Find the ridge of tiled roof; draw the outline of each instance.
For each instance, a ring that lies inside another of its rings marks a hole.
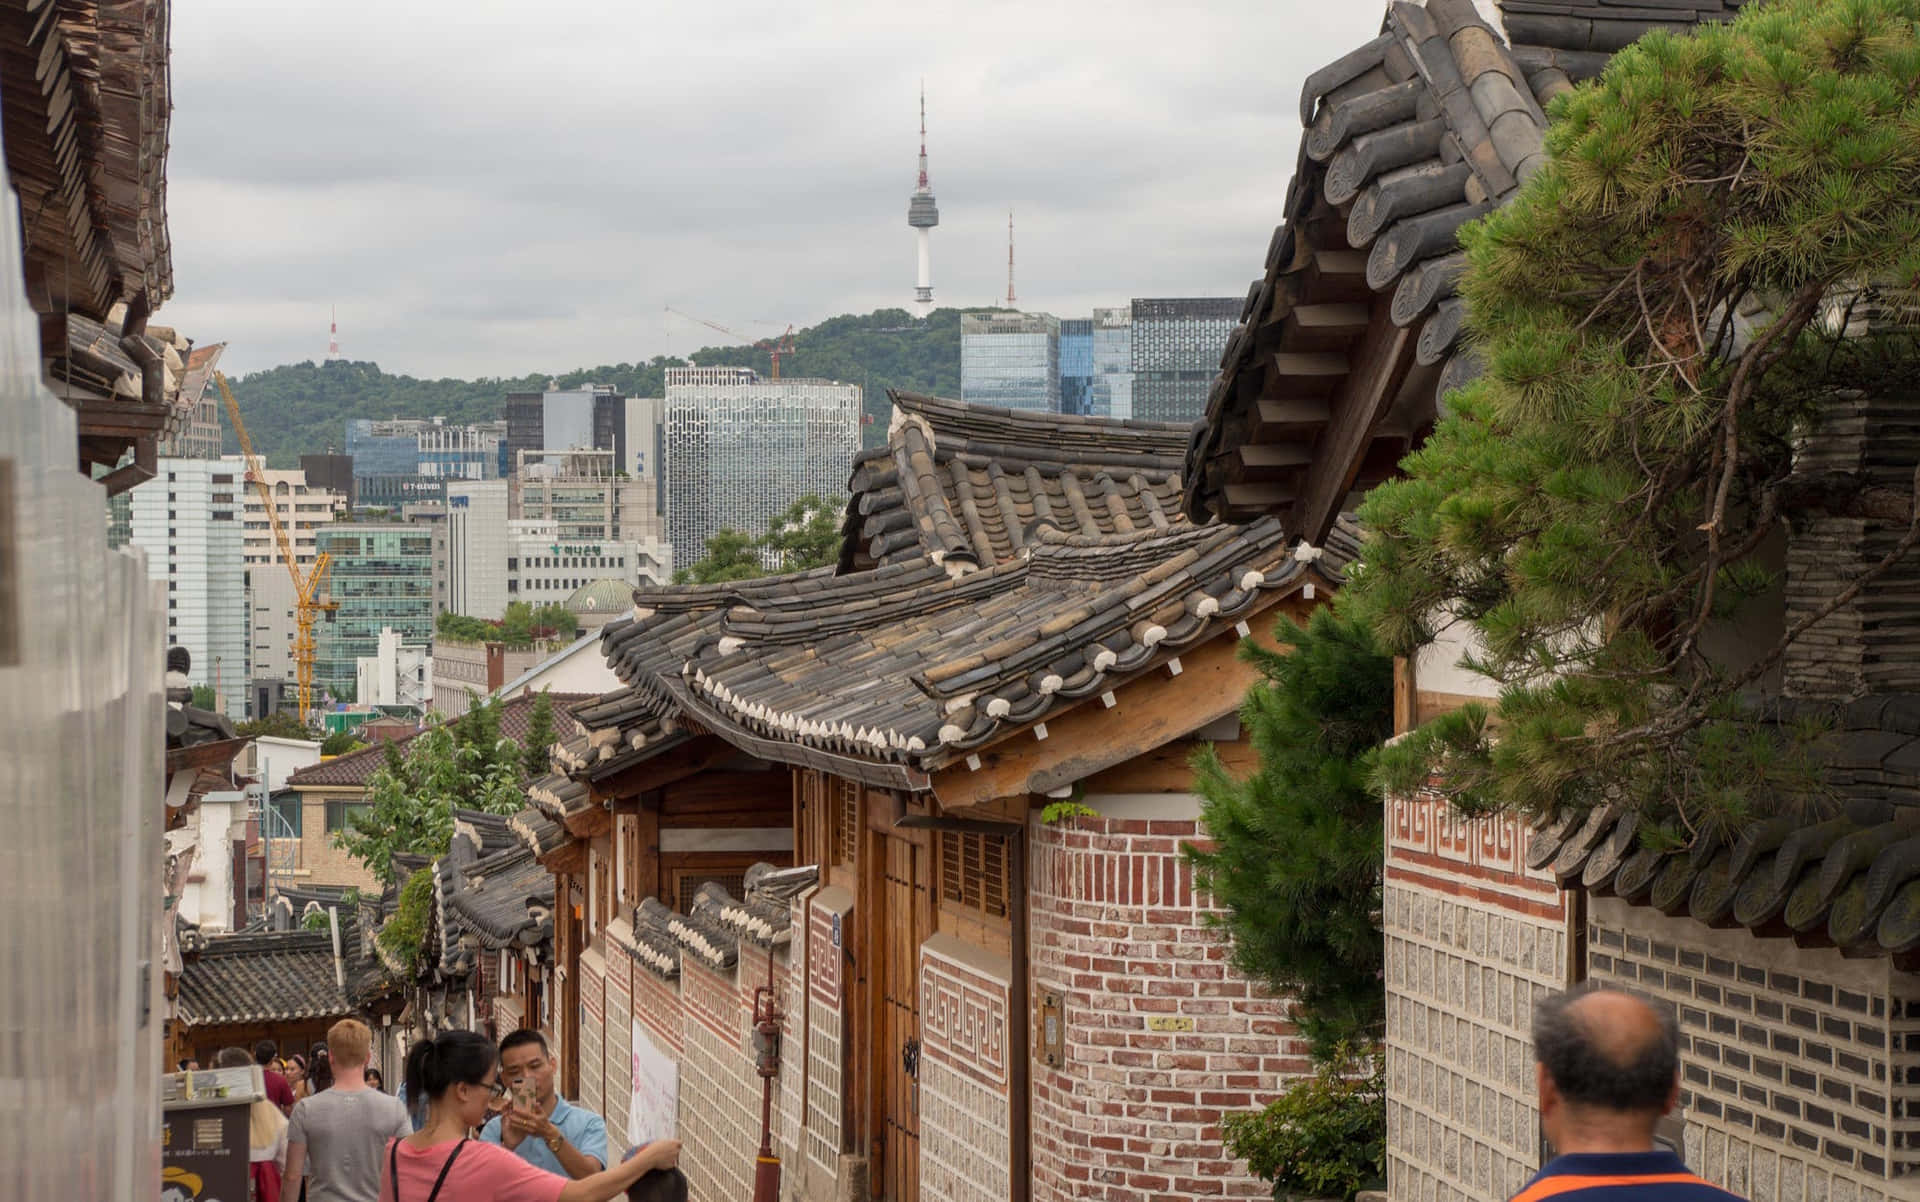
[[[514,815],[509,821],[510,827],[521,842],[536,858],[548,855],[571,842],[573,837],[562,824],[549,817],[537,807],[531,806]]]
[[[1019,412],[893,391],[894,414],[886,445],[855,460],[839,564],[842,572],[930,557],[936,563],[978,568],[1016,559],[1040,526],[1091,534],[1167,529],[1180,519],[1180,477],[1189,430],[1186,424]]]
[[[1185,460],[1185,512],[1195,520],[1279,514],[1299,536],[1317,542],[1350,492],[1385,479],[1433,421],[1438,397],[1478,372],[1473,356],[1460,348],[1465,303],[1454,295],[1465,262],[1456,242],[1459,228],[1508,200],[1544,162],[1545,102],[1603,69],[1611,53],[1653,27],[1681,28],[1730,15],[1735,6],[1716,0],[1658,0],[1639,6],[1504,1],[1500,8],[1512,46],[1465,0],[1432,0],[1424,4],[1390,3],[1379,36],[1310,75],[1301,90],[1299,159],[1261,277],[1251,287]],[[1338,427],[1347,439],[1335,448],[1327,436]]]
[[[350,1015],[356,1009],[336,980],[330,931],[292,931],[206,936],[198,953],[184,957],[180,978],[178,1015],[189,1027],[298,1020]]]
[[[1638,815],[1613,808],[1542,819],[1535,824],[1528,866],[1551,872],[1560,883],[1721,927],[1739,926],[1813,946],[1836,946],[1854,953],[1891,954],[1920,963],[1920,695],[1880,695],[1838,707],[1818,702],[1775,701],[1771,712],[1782,721],[1809,716],[1832,723],[1825,740],[1825,780],[1840,804],[1824,816],[1799,809],[1750,824],[1730,843],[1704,839],[1689,850],[1667,851],[1641,844]]]

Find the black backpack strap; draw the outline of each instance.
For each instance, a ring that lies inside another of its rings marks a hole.
[[[397,1167],[397,1146],[400,1141],[397,1137],[389,1142],[389,1180],[392,1184],[392,1190],[393,1202],[398,1202],[399,1196],[399,1191]]]
[[[455,1160],[468,1141],[468,1137],[463,1137],[448,1157],[428,1197],[427,1202],[437,1202],[442,1187]]]

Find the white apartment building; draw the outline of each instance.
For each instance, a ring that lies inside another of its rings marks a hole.
[[[501,617],[510,598],[507,586],[509,496],[507,479],[449,483],[447,496],[446,539],[446,584],[443,590],[448,613],[490,619]]]
[[[685,567],[703,556],[707,539],[727,526],[757,537],[764,534],[770,520],[803,495],[814,493],[831,505],[843,503],[850,464],[860,446],[861,387],[817,379],[762,380],[751,368],[667,368],[664,411],[668,540],[676,563]]]
[[[214,688],[219,708],[234,720],[246,717],[250,653],[247,588],[243,558],[242,495],[246,487],[243,470],[224,460],[165,458],[158,460],[155,477],[132,490],[131,542],[145,551],[149,578],[166,584],[168,640],[191,651],[191,683]]]
[[[433,694],[432,658],[425,647],[403,645],[401,632],[383,627],[378,636],[376,655],[356,658],[356,697],[361,704],[384,706],[414,706],[424,712],[430,705]]]

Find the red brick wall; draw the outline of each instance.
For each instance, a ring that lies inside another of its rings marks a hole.
[[[1034,989],[1063,995],[1065,1061],[1057,1069],[1042,1062],[1037,1039],[1032,1063],[1032,1195],[1036,1202],[1064,1199],[1138,1200],[1146,1190],[1159,1199],[1266,1198],[1271,1189],[1228,1156],[1219,1140],[1221,1114],[1261,1106],[1307,1067],[1304,1043],[1294,1037],[1285,1002],[1265,994],[1229,968],[1224,938],[1203,924],[1211,903],[1194,891],[1191,869],[1180,856],[1180,845],[1197,837],[1197,820],[1082,818],[1065,828],[1035,821],[1030,829],[1030,944]],[[1187,804],[1188,798],[1169,796],[1168,809]]]

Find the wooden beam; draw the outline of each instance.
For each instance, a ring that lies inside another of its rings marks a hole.
[[[1417,723],[1417,708],[1415,702],[1414,677],[1414,661],[1401,655],[1393,660],[1393,685],[1394,733],[1401,734],[1412,730]]]
[[[1297,443],[1245,444],[1238,448],[1238,454],[1243,470],[1266,470],[1299,468],[1312,462],[1312,453],[1310,447]]]
[[[1259,672],[1238,657],[1240,641],[1225,629],[1218,638],[1180,653],[1184,671],[1175,678],[1151,669],[1113,691],[1117,702],[1110,710],[1095,696],[1068,709],[1047,714],[1049,738],[1039,742],[1026,727],[973,753],[982,766],[973,771],[963,761],[931,774],[931,787],[944,810],[951,813],[1005,798],[1021,798],[1070,785],[1179,739],[1237,710]],[[1275,647],[1267,630],[1282,611],[1303,621],[1315,605],[1290,596],[1248,617],[1257,642]]]
[[[612,815],[607,811],[596,804],[586,810],[567,815],[563,824],[569,833],[580,839],[589,839],[606,833],[612,826]]]
[[[1270,399],[1262,397],[1256,404],[1255,441],[1264,441],[1294,433],[1309,433],[1325,426],[1330,419],[1330,407],[1324,398],[1280,398]]]
[[[1087,793],[1192,793],[1194,789],[1190,757],[1205,744],[1203,740],[1179,739],[1146,752],[1130,760],[1095,774],[1082,782]],[[1215,742],[1214,747],[1224,765],[1237,776],[1243,777],[1259,767],[1258,755],[1250,741]]]
[[[1299,490],[1294,485],[1271,484],[1228,484],[1222,490],[1226,506],[1230,510],[1236,512],[1261,513],[1293,503],[1297,498]]]
[[[590,797],[596,801],[635,797],[697,774],[735,754],[732,746],[714,736],[708,735],[682,745],[654,759],[645,760],[602,781],[590,783]]]
[[[1346,378],[1332,408],[1333,420],[1316,447],[1315,463],[1307,470],[1294,516],[1294,528],[1305,540],[1316,545],[1325,537],[1359,471],[1372,430],[1390,407],[1411,364],[1415,333],[1392,323],[1387,303],[1376,304],[1367,333],[1355,349],[1356,370]]]
[[[539,859],[540,863],[556,876],[563,876],[583,872],[587,867],[588,849],[587,843],[575,840],[555,849]],[[563,897],[556,902],[557,908],[565,906]]]

